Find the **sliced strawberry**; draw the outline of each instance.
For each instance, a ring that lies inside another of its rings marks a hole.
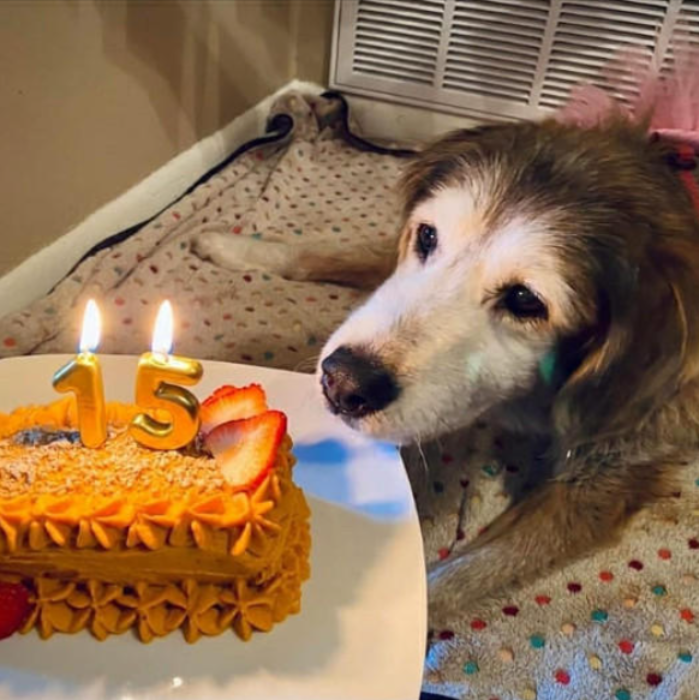
[[[286,433],[287,421],[285,414],[278,411],[268,411],[260,415],[245,419],[232,421],[217,427],[206,436],[205,441],[221,468],[226,481],[236,489],[252,489],[259,485],[273,467],[279,447]]]
[[[267,410],[266,397],[261,385],[255,384],[240,388],[226,385],[219,388],[208,398],[202,404],[200,413],[202,433],[206,434],[218,426],[231,421],[248,418],[262,413]]]
[[[205,401],[214,401],[214,400],[234,393],[240,390],[240,388],[232,385],[222,385],[213,392]]]
[[[0,582],[0,639],[5,639],[18,631],[29,614],[31,609],[31,605],[29,601],[29,592],[25,586],[17,583]]]

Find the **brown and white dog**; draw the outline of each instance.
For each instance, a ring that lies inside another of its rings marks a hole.
[[[366,286],[382,282],[367,302],[353,313],[328,340],[319,363],[318,382],[328,409],[362,433],[404,443],[462,428],[488,412],[510,428],[539,432],[548,441],[548,478],[515,503],[472,543],[429,570],[431,621],[434,625],[480,598],[533,576],[613,540],[629,517],[645,505],[675,490],[674,473],[698,453],[698,222],[696,206],[668,161],[669,147],[649,139],[645,129],[613,113],[597,125],[584,128],[551,120],[535,123],[512,123],[456,132],[425,148],[407,168],[402,182],[403,222],[398,251],[353,260],[330,250],[249,242],[230,247],[229,239],[210,236],[199,243],[199,253],[223,265],[263,267],[292,278],[329,280]]]

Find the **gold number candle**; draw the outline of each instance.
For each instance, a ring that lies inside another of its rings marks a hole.
[[[166,300],[160,307],[154,328],[151,352],[143,354],[139,360],[136,382],[136,403],[140,408],[150,410],[150,413],[140,413],[134,418],[130,427],[131,434],[138,443],[153,449],[168,450],[180,448],[190,443],[196,436],[200,425],[199,404],[195,396],[180,385],[193,385],[199,382],[203,373],[202,365],[198,362],[188,358],[171,355],[173,336],[173,313],[171,303]],[[163,413],[169,414],[169,420],[163,420]]]
[[[107,428],[102,375],[100,365],[95,352],[99,344],[100,334],[100,317],[98,308],[94,300],[89,300],[85,310],[78,354],[74,359],[55,373],[52,386],[59,392],[73,392],[76,396],[80,437],[84,446],[91,448],[97,448],[103,444],[107,436]]]

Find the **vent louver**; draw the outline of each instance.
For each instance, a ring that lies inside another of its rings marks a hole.
[[[674,62],[673,46],[698,44],[698,1],[678,0],[337,0],[334,48],[330,82],[335,89],[451,112],[495,118],[531,118],[564,104],[573,86],[582,82],[602,83],[601,70],[618,54],[626,49],[642,61],[654,60],[667,71]],[[634,76],[618,74],[621,98],[630,99],[636,92]]]

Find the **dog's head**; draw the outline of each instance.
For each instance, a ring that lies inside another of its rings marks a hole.
[[[590,434],[626,429],[642,419],[684,381],[697,375],[697,220],[686,193],[664,161],[664,151],[628,125],[612,123],[588,130],[548,122],[492,126],[452,134],[424,150],[408,167],[402,183],[404,219],[396,271],[330,338],[321,357],[318,377],[330,409],[359,431],[404,443],[461,427],[500,404],[522,404],[549,415],[570,443]]]

